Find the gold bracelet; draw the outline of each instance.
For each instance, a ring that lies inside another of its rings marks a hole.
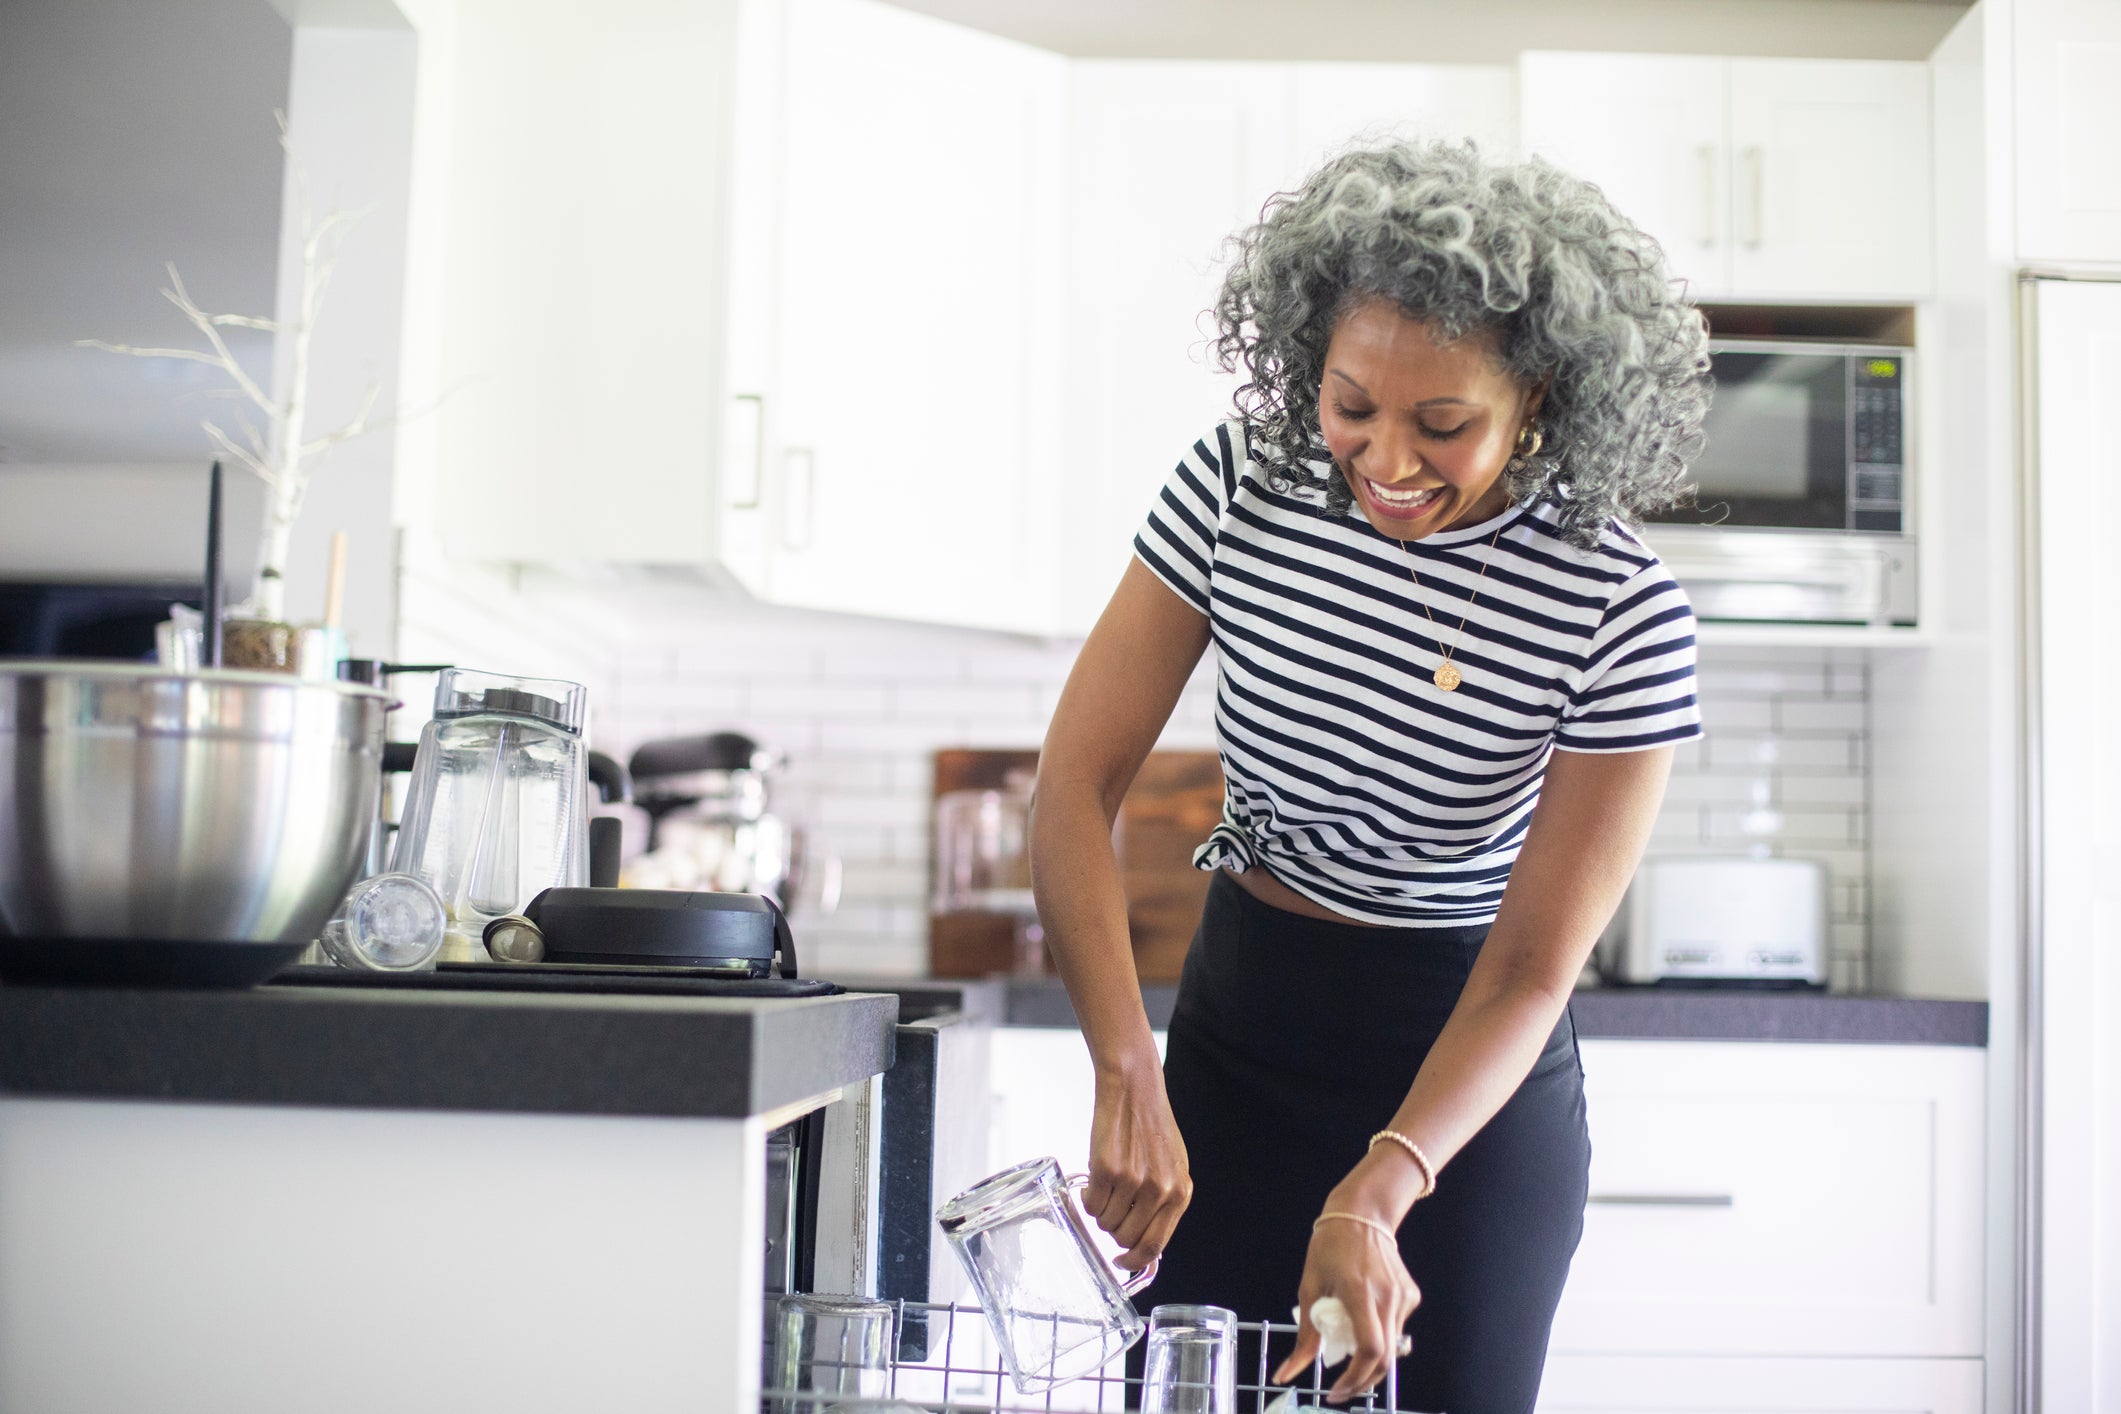
[[[1381,1141],[1390,1141],[1404,1149],[1415,1164],[1423,1181],[1423,1188],[1417,1195],[1417,1200],[1432,1195],[1436,1187],[1435,1168],[1425,1153],[1410,1137],[1388,1128],[1379,1131],[1370,1137],[1368,1147],[1373,1148]]]
[[[1396,1250],[1397,1238],[1395,1230],[1380,1220],[1355,1212],[1335,1210],[1323,1212],[1313,1223],[1313,1231],[1329,1220],[1341,1220],[1357,1223],[1370,1228],[1384,1237],[1388,1245]]]

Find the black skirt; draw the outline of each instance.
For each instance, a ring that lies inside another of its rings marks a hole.
[[[1218,872],[1185,965],[1168,1041],[1165,1078],[1195,1182],[1194,1195],[1138,1308],[1177,1301],[1228,1306],[1244,1321],[1290,1321],[1313,1225],[1329,1193],[1364,1155],[1368,1136],[1388,1125],[1458,999],[1487,929],[1379,929],[1314,920],[1263,904]],[[1434,1195],[1415,1204],[1398,1234],[1401,1254],[1423,1297],[1408,1327],[1413,1350],[1398,1363],[1398,1408],[1454,1414],[1522,1414],[1534,1406],[1554,1314],[1582,1228],[1590,1150],[1573,1020],[1565,1013],[1519,1090],[1445,1169]],[[1241,1384],[1259,1380],[1256,1347],[1241,1356]]]

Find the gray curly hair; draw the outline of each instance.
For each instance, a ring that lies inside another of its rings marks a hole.
[[[1277,489],[1316,484],[1307,464],[1324,456],[1317,404],[1327,347],[1340,318],[1368,298],[1385,297],[1447,341],[1484,332],[1492,334],[1499,364],[1522,388],[1547,387],[1538,418],[1545,441],[1537,457],[1510,462],[1504,486],[1517,501],[1553,496],[1564,537],[1589,549],[1614,517],[1628,523],[1682,499],[1711,390],[1705,323],[1667,276],[1658,245],[1619,214],[1597,188],[1544,162],[1489,164],[1468,144],[1400,143],[1346,152],[1323,165],[1295,191],[1270,198],[1258,223],[1232,238],[1233,258],[1213,311],[1219,331],[1212,346],[1225,371],[1246,373],[1236,406],[1254,431],[1255,448]],[[1342,474],[1326,488],[1329,510],[1344,515],[1354,502]]]

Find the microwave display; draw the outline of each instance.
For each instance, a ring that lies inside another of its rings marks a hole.
[[[1690,468],[1697,489],[1693,503],[1655,517],[1664,523],[1784,529],[1903,533],[1906,529],[1903,499],[1907,356],[1905,349],[1832,347],[1730,342],[1711,343],[1714,397],[1704,427],[1706,447]]]

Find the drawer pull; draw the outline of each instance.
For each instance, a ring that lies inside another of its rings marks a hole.
[[[1720,1208],[1734,1208],[1734,1196],[1729,1194],[1640,1194],[1616,1193],[1590,1195],[1586,1201],[1591,1205],[1634,1207]]]

